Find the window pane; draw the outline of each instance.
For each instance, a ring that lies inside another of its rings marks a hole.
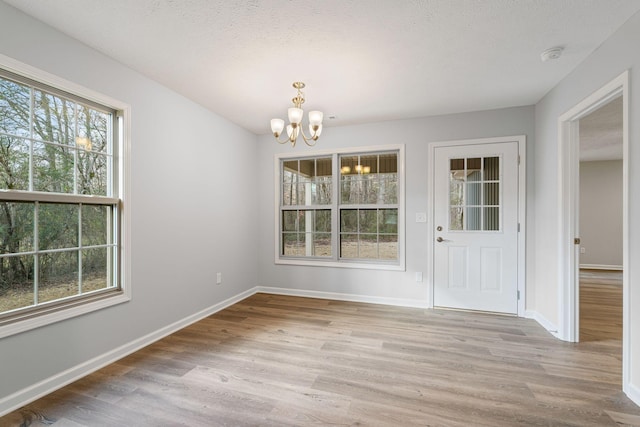
[[[361,234],[359,240],[359,249],[358,258],[371,259],[378,259],[378,237],[374,234]]]
[[[331,233],[315,233],[314,236],[314,256],[323,256],[328,257],[332,255],[331,244]]]
[[[38,299],[39,303],[55,300],[79,294],[78,277],[78,251],[70,251],[68,252],[61,252],[41,254],[39,257],[39,273],[40,277],[38,289]]]
[[[467,209],[466,226],[466,230],[473,231],[482,230],[481,215],[481,208],[477,207],[469,207]]]
[[[109,259],[112,252],[112,248],[94,248],[90,249],[82,250],[82,291],[83,293],[106,288],[110,286],[108,279],[108,266],[114,261]]]
[[[33,282],[34,266],[34,256],[31,255],[27,256],[12,256],[0,258],[0,312],[26,307],[34,305],[34,286]]]
[[[33,250],[34,232],[34,208],[35,204],[31,202],[0,202],[0,254],[11,253],[25,252]]]
[[[379,155],[379,173],[384,174],[388,174],[397,175],[398,168],[397,161],[397,153],[390,153],[388,154],[383,154]]]
[[[379,183],[377,175],[366,174],[362,176],[361,180],[362,190],[362,197],[361,202],[367,204],[374,204],[378,203],[379,193]]]
[[[377,217],[377,210],[359,210],[359,233],[377,233],[378,218]]]
[[[33,186],[35,191],[41,191],[63,193],[73,193],[74,183],[73,173],[74,163],[74,157],[73,150],[67,147],[64,147],[41,143],[34,143],[34,179]]]
[[[39,90],[34,90],[35,103],[34,108],[34,131],[36,138],[50,142],[67,145],[74,143],[75,133],[75,128],[74,111],[75,103],[47,93]]]
[[[25,191],[29,189],[29,144],[27,140],[0,135],[0,188],[12,190],[23,190]]]
[[[398,235],[380,235],[379,246],[379,255],[380,259],[393,260],[398,258]]]
[[[289,161],[283,162],[283,188],[282,203],[286,206],[297,205],[298,203],[297,189],[298,165],[298,160],[294,161]]]
[[[109,243],[108,238],[108,231],[110,228],[110,224],[108,224],[109,213],[112,208],[110,206],[98,205],[82,205],[82,245],[84,246],[103,245]]]
[[[315,212],[315,226],[314,231],[319,232],[326,232],[331,233],[331,210],[319,210]]]
[[[304,256],[306,251],[305,244],[305,237],[304,233],[283,233],[283,255],[288,256]]]
[[[358,234],[341,234],[340,251],[340,256],[343,258],[358,258]]]
[[[78,194],[98,195],[107,196],[107,156],[101,154],[93,153],[83,150],[77,150],[77,160]]]
[[[111,122],[111,117],[109,114],[91,109],[89,107],[78,105],[78,131],[76,135],[76,145],[85,150],[102,152],[106,153],[108,148],[107,144],[108,138],[108,128]]]
[[[287,210],[282,212],[282,231],[298,231],[298,225],[297,221],[298,215],[298,210],[291,210],[293,211]]]
[[[0,78],[0,132],[23,137],[28,137],[30,133],[29,128],[30,104],[30,89],[27,87],[12,81]]]
[[[321,205],[322,204],[332,204],[332,181],[331,177],[317,177],[314,186],[314,190],[313,203]]]
[[[397,228],[398,216],[397,209],[386,209],[384,210],[380,210],[378,214],[379,222],[379,233],[388,233],[397,234]]]
[[[349,233],[350,232],[358,232],[358,221],[357,210],[340,210],[341,220],[341,226],[340,231],[344,233],[345,232]]]
[[[38,229],[39,247],[41,250],[54,249],[78,247],[78,205],[66,204],[40,203],[38,215]]]
[[[380,178],[380,191],[379,189],[381,199],[380,202],[384,204],[398,204],[398,199],[397,176],[389,174],[387,175],[381,175]]]

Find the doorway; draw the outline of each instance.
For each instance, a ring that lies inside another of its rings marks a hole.
[[[622,286],[623,252],[622,244],[623,176],[623,101],[620,95],[579,120],[579,211],[578,234],[580,238],[579,265],[579,341],[599,343],[621,350],[622,332]]]
[[[629,286],[628,267],[629,259],[628,226],[629,222],[628,209],[628,110],[629,72],[625,72],[589,96],[559,117],[558,125],[559,133],[559,171],[558,175],[560,228],[558,233],[559,257],[558,279],[560,286],[559,321],[558,337],[566,341],[578,342],[580,335],[580,290],[579,281],[580,273],[579,188],[580,120],[616,99],[621,97],[622,107],[622,217],[622,226],[623,230],[622,247],[622,376],[623,391],[627,392],[630,381],[629,364],[630,360],[629,337]]]

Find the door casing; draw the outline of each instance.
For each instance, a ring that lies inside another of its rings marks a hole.
[[[626,71],[584,99],[558,118],[558,209],[559,229],[557,245],[559,253],[558,278],[559,288],[558,317],[559,321],[557,337],[565,341],[579,342],[579,246],[574,243],[579,216],[579,120],[619,96],[623,96],[623,306],[622,381],[623,391],[628,394],[630,381],[630,332],[629,315],[630,311],[629,260],[629,241],[628,237],[629,223],[628,191],[629,173],[629,72]]]
[[[435,202],[434,176],[435,170],[435,151],[437,147],[463,146],[507,142],[517,142],[519,163],[518,172],[518,222],[519,226],[518,239],[518,260],[517,287],[519,295],[517,313],[518,317],[524,317],[526,302],[526,222],[526,135],[517,135],[516,136],[485,138],[436,142],[429,143],[428,175],[429,179],[428,186],[428,198],[430,207],[427,212],[427,230],[428,252],[427,265],[429,273],[428,278],[429,299],[428,304],[430,308],[434,308],[434,278],[435,232],[434,228]]]

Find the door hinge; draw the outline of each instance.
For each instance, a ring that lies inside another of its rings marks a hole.
[[[518,159],[517,162],[518,160],[518,165],[520,165],[521,161],[521,157],[522,156],[518,155]]]
[[[517,294],[517,300],[520,300],[520,292],[518,289]]]
[[[520,223],[518,223],[517,226],[517,232],[520,232]]]

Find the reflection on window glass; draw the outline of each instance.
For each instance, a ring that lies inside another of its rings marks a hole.
[[[449,164],[449,231],[500,231],[500,157],[474,158],[462,158],[450,159]]]

